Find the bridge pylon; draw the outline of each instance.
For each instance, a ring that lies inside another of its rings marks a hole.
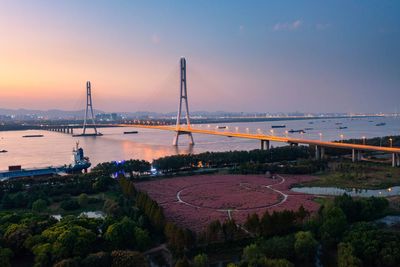
[[[179,136],[184,134],[188,135],[190,141],[190,145],[194,145],[194,141],[193,136],[191,132],[185,131],[180,129],[181,124],[182,108],[183,101],[184,103],[185,112],[186,124],[189,129],[190,127],[190,120],[189,109],[187,91],[186,60],[183,56],[180,60],[180,96],[178,110],[176,125],[176,135],[173,142],[173,145],[177,146],[178,142]]]
[[[91,92],[91,85],[90,81],[87,81],[86,86],[86,93],[87,91],[86,98],[86,104],[85,115],[82,134],[77,136],[94,136],[101,135],[97,130],[95,120],[93,109],[92,95]],[[89,126],[90,127],[94,129],[94,134],[86,134],[86,130]]]

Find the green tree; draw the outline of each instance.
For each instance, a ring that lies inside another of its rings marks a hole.
[[[13,255],[12,250],[8,248],[4,248],[0,247],[0,266],[5,267],[11,267],[11,258]]]
[[[112,262],[110,253],[104,252],[96,252],[98,253],[93,253],[88,255],[83,259],[81,264],[82,264],[83,267],[108,267],[110,266]]]
[[[257,213],[253,213],[252,215],[248,215],[247,219],[244,225],[245,229],[257,235],[258,235],[260,231],[260,221],[259,217]]]
[[[249,266],[256,266],[256,265],[259,260],[263,255],[263,254],[260,248],[255,244],[250,244],[243,249],[243,253],[242,257],[244,261],[248,263]]]
[[[146,261],[144,257],[141,253],[136,251],[116,250],[117,251],[112,251],[111,255],[112,257],[112,267],[146,267],[148,266]]]
[[[302,231],[295,233],[295,241],[294,246],[296,255],[298,259],[304,262],[310,262],[314,259],[318,243],[314,238],[311,232],[307,231],[307,232]]]
[[[45,243],[43,244],[39,244],[33,247],[32,250],[33,253],[35,257],[34,264],[35,267],[50,266],[50,265],[52,261],[52,247],[50,243]]]
[[[3,238],[8,247],[12,249],[15,253],[17,253],[24,249],[24,242],[31,236],[31,232],[26,225],[22,224],[12,224],[8,226]]]
[[[285,236],[277,236],[270,238],[266,240],[261,240],[260,242],[260,246],[262,250],[263,255],[267,257],[268,258],[281,258],[290,259],[288,260],[294,259],[294,245],[295,239],[293,235],[289,235]]]
[[[86,207],[88,205],[89,199],[88,195],[84,193],[80,194],[78,198],[78,202],[81,207]]]
[[[323,211],[323,222],[320,228],[320,232],[321,238],[325,245],[329,246],[333,246],[340,241],[343,234],[347,227],[347,223],[345,215],[341,209],[337,207],[327,206]]]
[[[285,259],[270,259],[265,257],[259,262],[261,263],[260,265],[264,267],[294,267],[294,264],[293,264],[289,261]]]
[[[65,259],[60,261],[53,265],[55,266],[52,267],[79,267],[80,265],[78,260],[74,258],[69,258],[71,259]]]
[[[187,258],[185,257],[181,259],[178,259],[175,265],[175,267],[190,267],[190,264]]]
[[[338,261],[338,267],[360,267],[361,265],[361,261],[354,254],[354,250],[351,244],[349,243],[339,243],[338,248],[338,257],[337,255]]]
[[[127,217],[124,217],[121,221],[113,224],[108,227],[104,236],[105,240],[107,240],[111,244],[113,248],[119,249],[126,248],[135,248],[135,230],[136,226],[135,222]]]
[[[136,243],[136,248],[141,251],[148,249],[151,244],[151,239],[149,235],[148,231],[142,229],[138,227],[135,227],[134,232],[134,236]]]
[[[79,203],[75,200],[71,199],[67,200],[66,200],[62,202],[61,201],[60,207],[66,211],[69,211],[79,209],[80,207]]]
[[[47,206],[47,202],[46,201],[42,199],[39,199],[35,201],[32,204],[32,210],[36,212],[40,213],[46,210]]]
[[[209,266],[208,257],[206,254],[202,253],[197,255],[196,255],[193,260],[193,267],[207,267]]]

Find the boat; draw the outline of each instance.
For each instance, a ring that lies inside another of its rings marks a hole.
[[[271,128],[286,128],[286,125],[272,125]]]
[[[342,125],[342,123],[340,122],[338,122],[334,124],[338,125]]]
[[[305,133],[305,131],[303,130],[294,130],[292,129],[287,132],[292,133]]]
[[[384,122],[376,124],[376,126],[382,126],[386,125],[386,123],[382,123]]]
[[[0,150],[0,153],[5,153],[9,151],[6,150]]]
[[[218,126],[218,129],[226,129],[228,127],[226,126]]]
[[[69,173],[78,173],[88,169],[91,165],[89,158],[84,156],[84,151],[79,145],[78,141],[75,148],[73,148],[72,153],[73,162],[69,165],[57,166],[52,166],[37,168],[24,168],[20,165],[9,166],[8,170],[0,171],[0,181],[11,179],[27,177],[31,177],[48,176],[64,174]]]
[[[88,133],[82,134],[84,133],[80,134],[75,134],[71,136],[75,137],[79,137],[92,136],[103,136],[103,134],[99,132],[95,133]]]
[[[45,135],[39,134],[34,134],[32,135],[25,135],[21,137],[25,138],[29,138],[38,137],[42,137]]]
[[[127,134],[136,134],[139,132],[137,131],[125,131],[122,133]]]
[[[313,130],[313,128],[306,128],[303,130]]]
[[[338,127],[338,129],[345,129],[349,128],[345,126],[342,126]]]

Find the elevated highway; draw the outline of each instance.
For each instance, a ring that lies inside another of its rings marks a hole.
[[[130,127],[150,129],[154,129],[177,132],[182,134],[187,133],[203,134],[228,137],[242,138],[247,139],[260,140],[261,144],[261,149],[268,149],[270,142],[279,142],[294,145],[302,144],[307,145],[315,146],[316,150],[316,158],[320,159],[324,157],[324,148],[328,147],[331,148],[346,149],[352,151],[352,161],[361,160],[361,151],[369,151],[389,153],[392,154],[392,166],[400,166],[400,148],[394,147],[374,146],[370,145],[356,144],[337,142],[308,139],[286,137],[282,137],[273,135],[247,133],[201,129],[188,126],[169,126],[147,125],[123,124],[119,124],[120,127]]]

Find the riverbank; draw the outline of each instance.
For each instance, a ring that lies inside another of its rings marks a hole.
[[[298,185],[304,187],[330,187],[364,189],[382,189],[400,185],[400,169],[391,167],[387,165],[367,162],[359,162],[355,163],[343,161],[338,162],[330,162],[328,170],[318,173],[315,180],[305,182]]]

